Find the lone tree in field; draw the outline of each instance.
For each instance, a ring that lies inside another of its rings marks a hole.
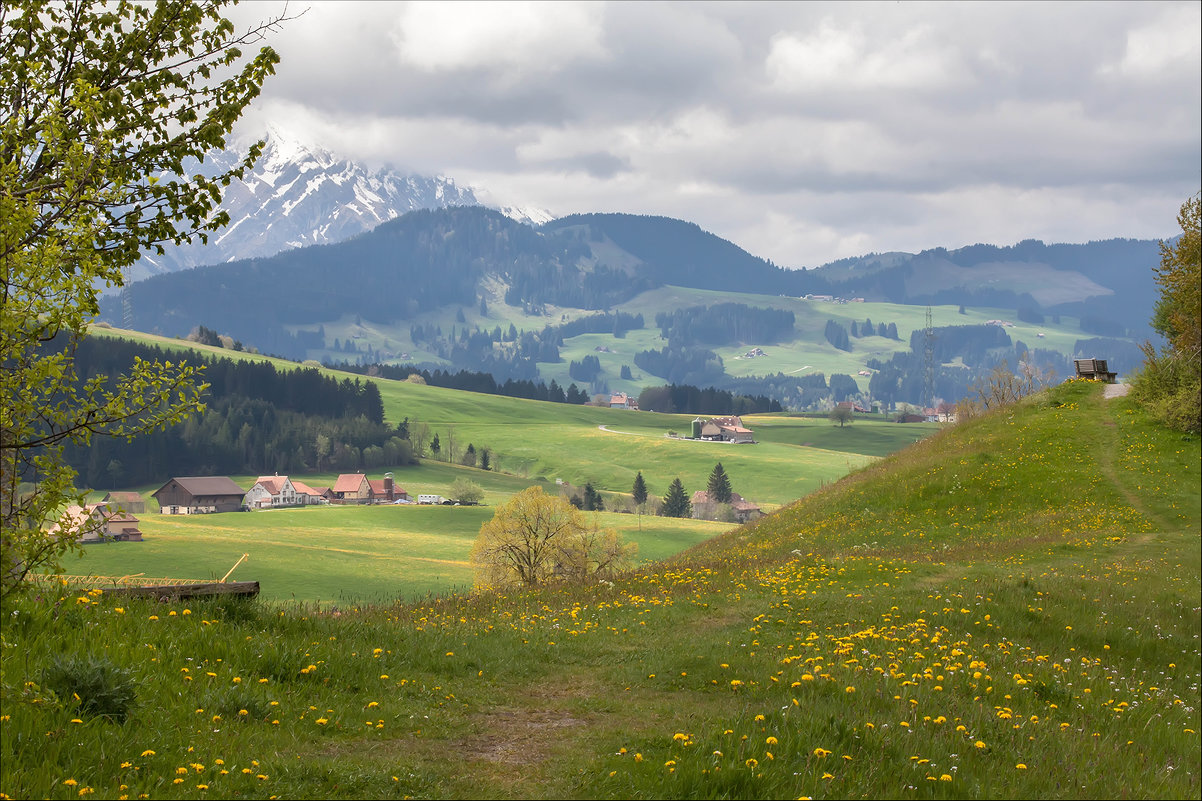
[[[682,518],[689,517],[692,512],[692,504],[678,476],[673,481],[663,500],[663,516]]]
[[[641,518],[648,496],[647,488],[640,470],[636,475],[632,488],[632,499],[638,510],[639,516],[639,528],[641,532]]]
[[[509,501],[498,506],[492,519],[483,525],[471,551],[471,560],[478,588],[489,589],[511,586],[538,587],[556,580],[580,580],[600,574],[607,577],[628,565],[634,551],[622,541],[617,533],[588,526],[582,513],[564,498],[545,494],[540,487],[535,486],[518,493]]]
[[[731,503],[732,489],[730,481],[720,462],[718,462],[709,476],[707,487],[710,500],[719,503]]]
[[[242,48],[260,41],[283,20],[277,17],[240,34],[220,13],[225,2],[110,2],[6,0],[0,4],[0,285],[3,313],[0,319],[0,582],[4,596],[21,585],[28,572],[57,566],[80,532],[69,524],[56,533],[47,533],[61,509],[84,498],[73,486],[75,474],[62,457],[67,441],[86,446],[94,435],[133,437],[173,424],[203,409],[197,371],[178,363],[136,361],[125,375],[81,380],[72,361],[75,348],[96,315],[101,288],[123,286],[125,271],[146,251],[205,237],[228,223],[228,214],[217,211],[224,187],[251,166],[263,148],[260,141],[237,166],[206,178],[195,163],[225,145],[226,136],[279,60],[269,47],[244,55]]]
[[[833,422],[838,422],[841,428],[854,421],[854,411],[850,408],[842,406],[837,406],[830,412],[829,419]]]

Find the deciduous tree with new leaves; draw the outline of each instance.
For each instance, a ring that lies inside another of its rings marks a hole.
[[[635,551],[615,532],[588,525],[583,514],[563,497],[548,495],[536,486],[522,491],[498,506],[492,519],[483,525],[471,551],[471,559],[477,588],[486,590],[515,586],[532,588],[563,580],[585,580],[593,577],[608,578],[629,566]]]
[[[125,375],[80,380],[71,355],[97,313],[99,291],[123,284],[123,272],[145,251],[200,238],[228,223],[228,215],[218,210],[223,188],[253,164],[262,142],[234,169],[206,177],[198,167],[208,152],[225,148],[225,138],[279,60],[268,46],[244,55],[242,48],[259,42],[283,20],[276,18],[240,33],[221,14],[224,2],[5,2],[0,3],[0,398],[0,526],[3,530],[0,578],[4,595],[21,586],[27,572],[55,567],[77,535],[69,525],[52,534],[49,528],[64,507],[83,499],[61,454],[66,441],[85,444],[98,434],[130,438],[172,424],[202,409],[202,385],[195,370],[183,364],[136,361]]]
[[[1183,233],[1175,243],[1161,242],[1161,264],[1154,270],[1161,292],[1152,322],[1153,328],[1165,338],[1167,345],[1159,351],[1150,343],[1144,344],[1145,362],[1134,382],[1134,395],[1158,417],[1178,430],[1197,432],[1202,428],[1202,192],[1184,202],[1177,218]]]

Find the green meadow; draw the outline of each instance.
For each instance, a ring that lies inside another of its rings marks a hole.
[[[140,543],[112,543],[88,546],[80,557],[71,557],[64,566],[68,574],[121,577],[139,573],[150,578],[179,578],[210,581],[222,578],[244,552],[250,556],[233,574],[231,580],[257,580],[264,600],[332,604],[388,603],[471,589],[473,577],[468,558],[480,526],[494,515],[488,507],[384,505],[380,506],[329,506],[190,516],[142,515],[140,525],[146,539]],[[604,528],[614,528],[639,546],[639,561],[661,560],[730,528],[729,524],[612,513],[589,513],[587,518]]]
[[[993,414],[957,425],[865,466],[749,526],[729,530],[613,583],[330,607],[263,600],[155,603],[52,587],[5,604],[0,669],[0,792],[10,798],[409,798],[1198,798],[1202,791],[1202,617],[1200,438],[1163,430],[1129,399],[1104,400],[1099,384],[1070,382]],[[268,520],[269,513],[225,516]]]

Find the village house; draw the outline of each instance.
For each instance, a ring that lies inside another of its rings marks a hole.
[[[78,541],[84,544],[117,541],[143,541],[143,536],[138,526],[138,518],[120,509],[112,508],[104,502],[84,506],[72,505],[67,508],[60,522],[52,527],[51,531],[56,532],[66,527],[79,533]]]
[[[639,409],[637,400],[623,392],[617,392],[612,394],[609,403],[609,408],[618,408],[635,410]]]
[[[865,414],[869,413],[869,409],[863,408],[859,404],[852,401],[841,401],[836,404],[837,408],[844,408],[851,409],[853,412]]]
[[[354,474],[340,474],[331,490],[334,496],[331,503],[340,504],[370,504],[374,500],[372,488],[368,479],[361,473]]]
[[[754,443],[753,432],[744,426],[739,416],[727,416],[712,418],[701,425],[700,435],[701,439],[737,443]]]
[[[180,477],[171,479],[151,495],[158,500],[162,514],[190,514],[240,511],[246,492],[228,477],[208,476],[206,477]]]
[[[110,492],[101,499],[101,503],[105,503],[114,508],[119,508],[126,512],[133,514],[145,513],[145,502],[140,493],[136,492]]]
[[[304,493],[300,492],[288,476],[261,476],[245,495],[242,504],[247,509],[277,508],[307,505],[311,491]]]
[[[300,481],[293,480],[293,485],[299,495],[304,497],[305,501],[305,505],[314,505],[327,504],[331,503],[334,496],[331,488],[327,487],[312,487]]]
[[[693,519],[703,519],[714,520],[718,518],[723,505],[712,499],[708,491],[695,491],[691,499]],[[763,513],[758,505],[748,501],[736,492],[732,492],[729,506],[735,521],[741,524],[762,517]]]

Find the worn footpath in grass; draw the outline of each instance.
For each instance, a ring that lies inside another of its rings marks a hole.
[[[287,608],[265,603],[149,603],[74,594],[23,600],[4,609],[0,791],[11,797],[405,797],[915,797],[1198,797],[1200,708],[1199,440],[1163,431],[1124,399],[1103,402],[1099,386],[1073,382],[989,417],[964,424],[876,463],[750,527],[735,530],[616,583],[375,607]],[[71,657],[102,660],[127,670],[136,697],[120,718],[122,692],[109,693],[108,718],[88,704],[87,666],[51,671],[54,661]]]

